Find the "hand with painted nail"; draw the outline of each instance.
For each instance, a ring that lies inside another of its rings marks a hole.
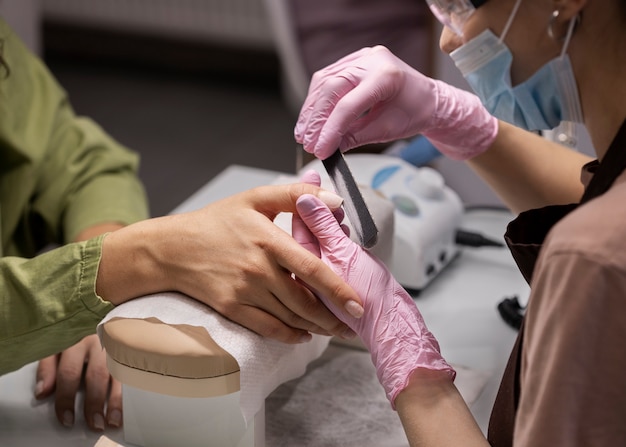
[[[97,335],[93,334],[85,337],[74,345],[57,354],[49,356],[39,361],[36,374],[35,399],[44,399],[54,394],[56,416],[60,423],[67,427],[74,426],[77,396],[81,387],[84,394],[83,414],[88,427],[94,431],[103,431],[106,426],[117,428],[123,424],[122,407],[122,385],[110,375],[106,365],[106,355]],[[76,242],[87,240],[104,233],[121,229],[123,225],[111,222],[86,227],[75,237]]]
[[[160,291],[176,290],[191,296],[215,309],[224,316],[261,335],[287,343],[299,343],[309,341],[312,333],[349,338],[355,337],[354,332],[331,312],[309,289],[322,290],[337,306],[360,312],[360,299],[355,291],[318,258],[305,249],[288,234],[272,222],[279,212],[295,212],[296,198],[305,193],[314,194],[335,210],[340,210],[342,198],[321,188],[317,185],[299,184],[261,187],[232,196],[193,212],[153,219],[114,229],[105,239],[99,272],[98,295],[117,304],[129,299]],[[83,381],[85,397],[84,412],[87,424],[92,430],[101,431],[107,426],[120,426],[122,422],[121,385],[111,378],[106,368],[105,354],[96,335],[90,336],[59,354],[45,358],[39,363],[35,393],[40,399],[55,393],[55,408],[58,420],[67,427],[74,425],[77,393]]]
[[[335,216],[320,200],[311,195],[304,195],[297,200],[298,215],[302,222],[294,232],[294,236],[307,249],[318,256],[351,286],[357,291],[363,303],[364,313],[358,320],[325,298],[324,293],[317,290],[318,295],[335,314],[359,335],[370,352],[380,380],[393,407],[397,394],[405,389],[413,372],[420,368],[445,373],[454,378],[455,373],[451,366],[441,356],[437,340],[427,328],[420,313],[411,297],[397,282],[381,262],[354,242],[345,234]]]
[[[295,183],[288,185],[270,185],[249,190],[213,203],[196,211],[139,222],[109,234],[104,241],[97,285],[98,295],[116,304],[134,297],[165,290],[179,291],[208,305],[227,318],[263,336],[287,343],[308,342],[312,333],[344,337],[353,335],[349,328],[324,306],[309,289],[321,290],[337,306],[343,307],[350,302],[360,303],[360,299],[354,290],[317,257],[305,249],[290,235],[273,222],[280,212],[294,213],[297,198],[306,193],[315,195],[336,210],[343,202],[339,196],[312,185]],[[148,253],[145,257],[133,257],[133,253]]]
[[[86,337],[78,343],[59,354],[47,357],[39,362],[36,375],[35,398],[43,399],[55,393],[55,413],[60,423],[67,427],[74,426],[77,395],[80,388],[84,382],[84,417],[89,428],[95,431],[104,431],[106,426],[119,428],[122,424],[122,388],[120,383],[111,377],[106,365],[106,355],[96,334]]]

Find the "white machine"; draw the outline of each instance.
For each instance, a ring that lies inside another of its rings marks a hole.
[[[390,270],[399,283],[412,292],[419,292],[458,255],[458,248],[455,243],[455,235],[462,219],[463,207],[461,200],[445,183],[443,177],[434,169],[427,167],[419,168],[399,158],[381,154],[360,154],[348,153],[345,158],[359,186],[363,188],[370,188],[393,204],[393,234],[390,260],[385,261]],[[321,174],[323,187],[333,189],[321,161],[315,160],[305,166],[302,172],[312,168]],[[380,231],[385,231],[378,222],[376,209],[372,209],[371,203],[365,193],[364,197]],[[379,244],[385,241],[382,237]]]

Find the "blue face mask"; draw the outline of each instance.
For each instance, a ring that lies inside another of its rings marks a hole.
[[[561,55],[547,63],[528,79],[515,87],[511,86],[510,71],[513,56],[503,41],[511,19],[502,35],[499,39],[488,29],[450,54],[456,65],[489,112],[497,118],[528,130],[546,130],[555,128],[563,121],[582,122],[582,115],[577,86],[569,59],[565,52],[573,30],[574,20],[570,24]]]

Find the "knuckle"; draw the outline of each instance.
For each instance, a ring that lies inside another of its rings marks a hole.
[[[372,47],[372,52],[377,53],[381,53],[386,54],[384,53],[389,53],[389,49],[383,45],[376,45]]]
[[[224,299],[216,302],[213,307],[220,313],[226,317],[230,319],[234,319],[238,315],[241,305],[234,299]]]
[[[325,74],[325,69],[323,68],[314,72],[313,76],[311,78],[311,84],[312,86],[317,84],[324,78]]]
[[[277,321],[267,322],[252,329],[255,332],[262,337],[272,339],[283,343],[292,344],[300,343],[301,338],[301,331],[293,328],[287,325],[288,323],[275,320]]]
[[[295,200],[304,194],[312,194],[316,192],[319,188],[314,185],[301,182],[288,185],[288,193],[293,199],[295,204]]]
[[[321,260],[313,255],[307,256],[300,260],[300,269],[302,278],[305,279],[319,276],[322,272],[324,264]]]
[[[335,303],[343,303],[347,301],[352,298],[350,294],[347,293],[345,283],[340,282],[335,284],[331,287],[331,294],[328,298]]]
[[[382,65],[380,69],[383,73],[383,78],[388,80],[387,83],[390,84],[394,84],[398,82],[403,80],[405,74],[401,67],[391,61]]]
[[[345,331],[349,329],[349,327],[341,321],[337,320],[337,321],[329,331],[333,334],[337,335],[341,335],[345,333]]]
[[[359,145],[359,140],[357,136],[351,132],[349,132],[344,135],[343,140],[341,148],[347,148],[354,147]]]
[[[238,284],[238,290],[248,290],[250,284],[254,284],[265,283],[264,279],[265,279],[268,273],[268,267],[266,258],[264,255],[256,254],[251,255],[247,264],[243,267],[242,274],[243,276]],[[271,239],[271,235],[268,235],[268,240],[263,243],[263,245],[267,244]]]
[[[83,368],[83,364],[78,364],[71,362],[73,363],[60,364],[58,371],[58,376],[70,378],[80,378],[82,374]]]
[[[258,331],[259,335],[268,338],[283,342],[287,342],[289,340],[289,336],[285,333],[285,329],[278,324],[264,324]]]
[[[92,382],[98,382],[102,383],[106,381],[107,382],[109,381],[110,377],[108,370],[105,368],[88,368],[85,374],[85,380]]]
[[[300,326],[304,322],[308,322],[307,318],[316,317],[324,313],[326,308],[322,303],[316,296],[311,293],[302,293],[299,299],[298,305],[301,310],[301,315],[296,314],[292,314],[292,319],[294,323],[298,323]]]

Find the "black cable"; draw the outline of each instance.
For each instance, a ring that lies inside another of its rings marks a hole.
[[[491,204],[483,204],[485,205],[478,204],[471,204],[464,207],[465,212],[484,211],[495,211],[504,213],[509,214],[511,213],[510,209],[503,205]]]
[[[504,299],[498,304],[497,309],[499,313],[502,318],[507,324],[515,329],[519,330],[524,316],[525,311],[525,307],[522,307],[519,302],[517,296],[513,296]]]

